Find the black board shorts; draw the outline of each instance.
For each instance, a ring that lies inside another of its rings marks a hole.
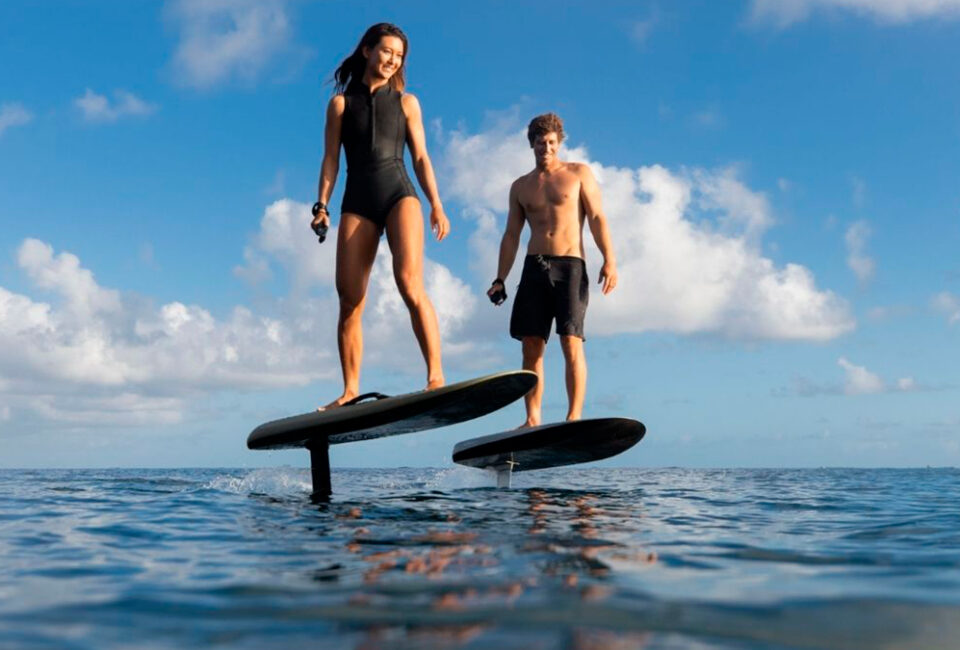
[[[584,339],[584,320],[589,298],[589,283],[585,263],[582,258],[573,256],[528,255],[525,259],[520,282],[514,301],[510,324],[510,335],[517,340],[532,336],[548,340],[552,321],[556,320],[556,333],[561,336],[570,335]]]

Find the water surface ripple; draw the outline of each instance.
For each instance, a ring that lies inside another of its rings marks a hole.
[[[960,648],[960,471],[951,469],[885,470],[810,470],[566,469],[517,474],[512,490],[497,490],[490,475],[469,469],[335,470],[333,503],[320,506],[309,501],[309,470],[285,468],[264,470],[0,470],[0,648],[308,647],[321,648],[769,649]]]

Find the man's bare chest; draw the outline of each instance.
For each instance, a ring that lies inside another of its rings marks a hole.
[[[528,213],[535,213],[554,210],[577,205],[579,200],[580,182],[574,174],[564,174],[546,178],[539,178],[529,179],[524,185],[519,197],[520,203]]]

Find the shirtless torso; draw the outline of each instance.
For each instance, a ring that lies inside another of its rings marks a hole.
[[[590,198],[583,193],[584,175],[591,173],[585,164],[559,162],[553,170],[536,169],[516,180],[511,191],[511,217],[517,207],[532,231],[527,249],[527,254],[584,257],[582,234],[585,213],[589,211],[583,203],[588,202]]]

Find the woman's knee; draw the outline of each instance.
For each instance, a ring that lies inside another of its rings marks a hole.
[[[354,287],[347,287],[341,286],[338,282],[337,291],[339,299],[339,308],[342,316],[353,315],[351,314],[362,312],[365,301],[365,296],[362,290],[358,290]]]
[[[422,279],[417,273],[397,272],[395,276],[397,286],[402,298],[407,305],[412,307],[420,304],[425,299],[425,292]]]

